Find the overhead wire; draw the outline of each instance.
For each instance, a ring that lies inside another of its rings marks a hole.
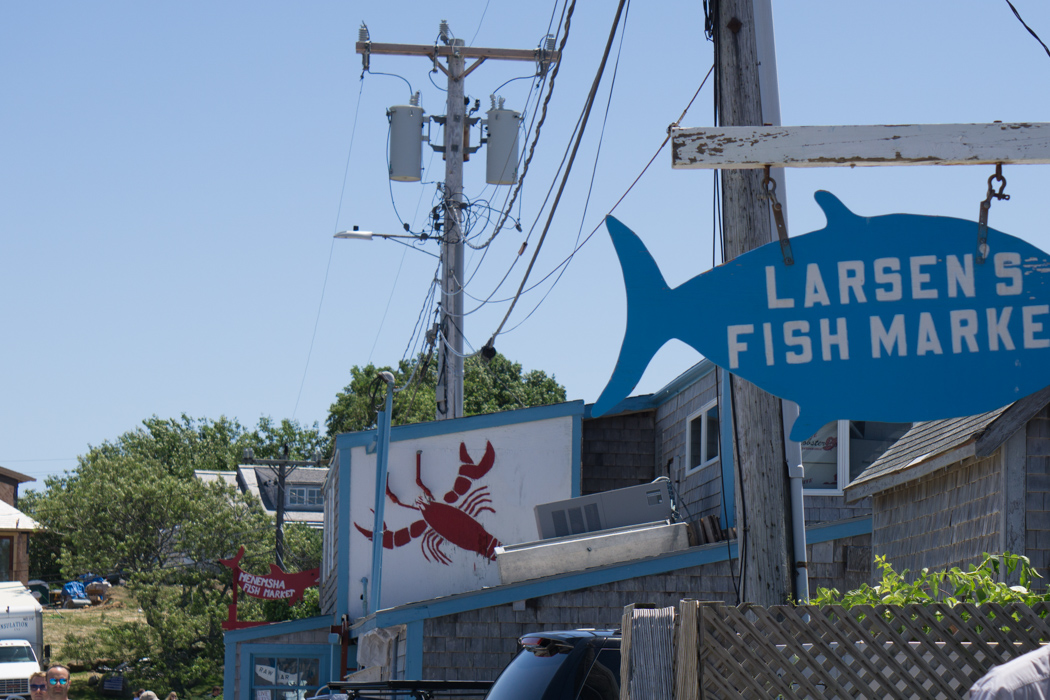
[[[715,72],[713,110],[713,123],[719,126],[722,118],[720,107],[723,87],[721,79],[719,52],[719,43],[721,36],[719,24],[719,9],[718,0],[703,0],[703,6],[705,17],[705,37],[714,43],[714,68]],[[747,536],[749,531],[749,523],[747,511],[747,501],[744,489],[740,488],[740,512],[737,524],[738,560],[738,574],[733,580],[738,602],[746,599]],[[715,227],[712,234],[719,239],[724,262],[726,247],[726,233],[722,213],[720,191],[721,171],[716,169],[713,173],[713,195],[715,202],[713,213]],[[737,422],[733,419],[733,456],[740,455]],[[737,484],[743,484],[743,474],[739,459],[734,459],[735,477]],[[730,405],[735,412],[734,385],[731,374],[728,381]],[[720,488],[724,494],[726,486],[723,480]],[[714,260],[714,239],[712,245],[712,255]],[[732,574],[732,562],[730,558],[729,565]]]
[[[295,418],[307,376],[320,318],[332,260],[334,253],[335,238],[330,242],[330,249],[317,312],[308,350],[307,359],[291,418]],[[363,92],[364,81],[363,74],[359,82],[359,93],[352,126],[347,158],[344,170],[344,176],[341,188],[334,229],[338,229],[338,224],[345,192],[359,111]]]
[[[362,80],[365,73],[372,75],[394,77],[402,80],[408,85],[410,97],[415,94],[411,84],[406,78],[398,74],[374,71],[373,71],[368,68],[364,68],[362,72]]]
[[[547,290],[530,312],[513,327],[507,330],[508,334],[524,323],[536,312],[556,286],[566,271],[578,248],[585,223],[590,201],[592,195],[606,127],[616,83],[620,58],[622,54],[623,41],[626,34],[629,11],[629,0],[628,0],[624,12],[622,27],[620,29],[620,40],[609,89],[607,102],[587,192],[580,219],[580,223],[573,251],[563,263],[558,266],[559,270],[558,274]],[[544,279],[549,278],[549,273]]]
[[[398,268],[391,286],[391,290],[372,346],[366,364],[371,363],[375,348],[377,344],[389,312],[390,307],[404,263],[408,251],[406,249],[402,255]],[[422,200],[423,194],[421,190],[415,213],[413,216],[413,221],[418,215],[419,206]],[[431,158],[424,173],[424,179],[429,172],[430,165],[432,164],[433,158]],[[415,246],[408,246],[413,248]]]
[[[693,104],[714,70],[713,65],[676,122],[672,123],[668,128],[668,134],[655,151],[653,155],[632,182],[614,204],[608,210],[606,215],[613,213],[638,183],[648,170],[670,140],[670,130],[679,124]],[[570,261],[574,255],[586,245],[600,229],[604,220],[604,216],[587,236],[564,259],[542,278],[533,285],[525,289],[525,293],[534,290],[559,269]],[[492,303],[500,303],[512,301],[513,297],[509,297],[504,299],[496,300]]]
[[[479,19],[478,25],[473,36],[467,46],[473,46],[476,38],[480,30],[483,23],[489,7],[490,0],[486,0],[485,6]]]
[[[1041,39],[1038,35],[1023,19],[1016,8],[1010,0],[1006,0],[1007,3],[1015,16],[1029,33],[1036,39],[1046,52],[1049,57],[1050,55],[1050,48]]]
[[[542,105],[535,131],[517,183],[511,194],[506,210],[508,216],[522,188],[537,145],[542,127],[545,122],[549,105],[561,64],[560,58],[549,72],[550,76],[547,93]],[[571,25],[571,19],[575,8],[576,0],[573,0],[563,12],[564,18],[564,32],[561,38],[558,51],[561,56],[567,41]],[[501,231],[508,217],[504,216],[497,225],[493,233],[485,245],[491,243]],[[553,25],[553,15],[551,23]],[[533,115],[534,120],[537,115]]]
[[[524,275],[517,294],[511,302],[510,307],[489,341],[490,346],[494,341],[495,337],[499,335],[514,309],[537,259],[548,232],[562,195],[573,163],[579,147],[601,78],[604,73],[605,68],[612,45],[627,0],[619,0],[612,28],[596,75],[586,101],[583,120],[573,147],[572,152],[556,196],[549,213],[548,218]]]

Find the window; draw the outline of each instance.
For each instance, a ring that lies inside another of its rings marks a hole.
[[[287,505],[292,506],[319,507],[323,506],[323,499],[320,487],[290,487],[288,490],[288,497]]]
[[[254,669],[252,676],[250,700],[302,700],[315,694],[317,689],[321,686],[320,675],[320,662],[319,658],[276,656],[253,656],[252,661]]]
[[[805,470],[804,487],[810,495],[842,495],[843,486],[851,482],[876,460],[911,427],[911,423],[888,423],[869,421],[836,421],[827,424],[813,436],[802,443],[802,459]]]
[[[0,581],[11,581],[14,579],[13,574],[13,553],[14,549],[13,542],[13,537],[8,536],[4,537],[0,537]]]
[[[598,654],[597,659],[591,667],[583,687],[578,696],[579,700],[620,700],[620,651],[616,649],[602,649]]]
[[[714,462],[719,456],[719,417],[717,400],[712,400],[706,404],[697,412],[688,417],[686,427],[686,475],[690,474]]]

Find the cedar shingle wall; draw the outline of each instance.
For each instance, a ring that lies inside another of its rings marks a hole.
[[[871,497],[864,498],[854,503],[847,503],[844,496],[815,496],[805,495],[804,500],[805,519],[808,524],[831,522],[851,518],[871,515],[872,509]]]
[[[647,483],[655,479],[655,411],[646,411],[584,420],[581,453],[581,495],[585,495]]]
[[[990,457],[960,464],[894,490],[875,495],[873,522],[873,554],[886,556],[897,572],[909,569],[913,578],[924,567],[940,570],[979,562],[983,552],[994,553],[1000,551],[1003,500],[1001,462],[1001,451]]]
[[[676,605],[681,598],[698,598],[736,603],[729,563],[721,562],[674,573],[642,577],[528,600],[523,611],[515,611],[509,604],[426,620],[424,627],[423,677],[427,680],[492,680],[514,656],[517,638],[528,632],[586,627],[599,628],[619,628],[624,606],[633,603],[651,603],[661,607]]]
[[[1028,422],[1026,435],[1027,467],[1025,497],[1026,504],[1025,521],[1025,552],[1032,564],[1044,578],[1042,584],[1050,580],[1050,411],[1045,407],[1038,415]]]
[[[338,497],[339,491],[339,470],[338,455],[330,469],[324,492],[325,510],[325,526],[323,530],[323,558],[319,594],[319,604],[323,614],[335,614],[337,607],[337,585],[340,563],[338,559],[338,543],[339,521],[341,510]]]
[[[852,538],[807,545],[809,585],[811,595],[816,595],[818,588],[834,588],[842,592],[857,588],[862,584],[871,585],[872,558],[871,535],[861,535]]]
[[[527,600],[523,610],[517,611],[509,604],[426,620],[424,626],[423,678],[434,680],[493,680],[516,652],[516,639],[527,633],[548,630],[581,628],[619,628],[624,606],[633,603],[649,603],[659,607],[674,606],[683,598],[721,601],[736,605],[735,576],[739,575],[738,562],[734,560],[685,569],[670,573],[641,577]],[[861,582],[870,583],[870,538],[865,536],[810,546],[812,571],[820,574],[811,579],[811,592],[819,585],[845,589],[854,588]]]
[[[688,417],[717,396],[717,382],[718,372],[711,372],[657,408],[657,428],[659,439],[657,453],[658,473],[669,476],[678,494],[678,508],[686,519],[693,522],[710,515],[722,514],[721,471],[720,461],[686,476],[686,429]],[[723,452],[728,450],[728,446],[722,446]]]

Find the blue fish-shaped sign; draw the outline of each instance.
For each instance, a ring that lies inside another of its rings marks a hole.
[[[833,194],[821,191],[814,196],[827,217],[827,227],[791,239],[795,265],[786,266],[778,243],[767,244],[670,289],[642,241],[618,220],[607,216],[606,223],[622,266],[627,294],[627,328],[614,373],[592,410],[596,416],[606,413],[633,390],[655,353],[670,339],[679,338],[718,365],[777,396],[797,402],[801,411],[789,437],[802,442],[833,419],[910,422],[972,415],[1002,406],[1050,385],[1050,260],[1044,252],[1013,236],[988,228],[986,262],[976,261],[978,223],[945,217],[899,214],[863,218],[851,213]]]

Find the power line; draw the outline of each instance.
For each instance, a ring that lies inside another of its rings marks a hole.
[[[324,298],[332,260],[334,253],[334,239],[332,239],[322,287],[321,295],[309,346],[307,359],[292,415],[294,421],[305,384],[323,305]],[[362,76],[359,82],[359,93],[351,133],[343,179],[337,211],[335,229],[338,229],[338,223],[345,194],[345,188],[348,175],[356,128],[357,120],[362,98],[364,81]]]
[[[669,141],[671,130],[680,124],[696,99],[714,70],[712,66],[678,119],[668,126],[667,135],[658,147],[650,159],[620,197],[606,213],[606,216],[613,213],[638,183],[654,162]],[[530,292],[538,287],[572,259],[593,237],[601,227],[604,222],[604,215],[601,220],[581,243],[574,248],[564,259],[542,278],[533,285],[525,289],[525,293]],[[514,297],[509,297],[502,299],[495,300],[491,303],[503,303],[511,301]],[[472,313],[480,309],[479,307],[467,313]]]
[[[529,276],[544,242],[566,184],[582,138],[598,86],[602,77],[622,13],[626,4],[626,0],[620,0],[617,9],[613,25],[599,67],[588,96],[581,125],[557,195],[549,213],[548,218],[518,290],[506,314],[489,341],[490,346],[501,331],[513,310],[527,282]]]
[[[627,22],[629,15],[629,0],[628,0],[623,19],[623,25],[620,31],[620,39],[613,74],[611,79],[606,107],[593,165],[592,172],[586,196],[573,252],[569,256],[559,267],[558,275],[544,294],[529,313],[512,328],[506,332],[511,332],[524,323],[536,312],[556,286],[566,271],[578,248],[591,198],[597,171],[597,166],[600,159],[600,155],[618,72],[619,60],[622,54],[622,47],[627,28]],[[544,279],[546,279],[551,275],[547,275]]]
[[[1050,50],[1032,28],[1027,25],[1018,12],[1010,0],[1006,0],[1006,1],[1013,13],[1029,33],[1042,45],[1048,56],[1050,56]]]

